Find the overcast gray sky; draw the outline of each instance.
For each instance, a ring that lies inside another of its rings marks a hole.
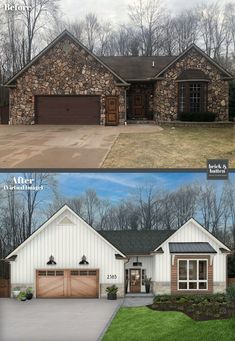
[[[127,13],[128,5],[134,1],[128,0],[61,0],[61,7],[65,15],[69,19],[75,19],[84,15],[89,12],[95,12],[98,16],[104,20],[109,20],[116,22],[121,22],[126,21],[128,17]],[[163,4],[165,2],[167,7],[174,12],[177,12],[183,9],[189,8],[197,4],[202,3],[203,0],[192,0],[194,1],[187,0],[162,0]],[[228,2],[227,0],[220,0],[219,3],[222,4]],[[208,0],[204,0],[204,3],[211,2]],[[235,0],[230,0],[230,2],[235,2]]]

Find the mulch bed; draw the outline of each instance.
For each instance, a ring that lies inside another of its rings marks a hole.
[[[168,299],[166,298],[161,300],[161,296],[156,297],[153,304],[148,306],[151,310],[166,311],[178,311],[184,313],[190,317],[195,320],[202,320],[227,319],[235,316],[235,301],[228,300],[225,295],[214,295],[199,297],[197,301],[197,297],[185,297],[187,296],[173,297]]]

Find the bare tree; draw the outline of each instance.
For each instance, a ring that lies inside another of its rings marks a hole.
[[[141,54],[147,56],[151,56],[159,52],[160,43],[158,38],[161,34],[163,26],[163,12],[164,14],[162,3],[158,0],[135,0],[132,5],[129,6],[129,15],[132,22],[135,25],[139,32],[141,43],[140,50],[141,48]]]
[[[40,31],[46,27],[46,23],[48,22],[48,18],[52,19],[58,9],[59,0],[21,0],[25,7],[21,12],[23,22],[25,26],[27,34],[27,62],[31,61],[32,55],[33,43],[36,33]]]

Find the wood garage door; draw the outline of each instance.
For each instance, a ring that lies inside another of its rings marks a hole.
[[[36,124],[59,124],[64,125],[68,124],[75,125],[95,125],[100,124],[100,96],[36,96]]]
[[[98,270],[69,270],[38,270],[36,276],[37,297],[51,298],[56,297],[67,297],[90,298],[94,298],[99,296],[99,274]]]

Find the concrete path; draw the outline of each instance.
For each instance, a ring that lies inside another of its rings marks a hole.
[[[0,299],[0,340],[5,341],[96,341],[102,333],[114,313],[122,302],[122,298],[115,301],[109,301],[106,299],[34,299],[30,301],[23,302],[12,299]]]
[[[124,307],[136,307],[149,305],[153,303],[153,297],[155,296],[149,296],[145,297],[139,296],[141,297],[134,296],[136,297],[127,297],[127,295],[124,299],[123,304]]]
[[[102,164],[106,156],[110,150],[113,144],[120,133],[157,132],[163,130],[158,125],[133,125],[112,127],[98,126],[68,126],[36,125],[30,126],[22,125],[12,126],[4,125],[0,125],[0,168],[99,168]]]

